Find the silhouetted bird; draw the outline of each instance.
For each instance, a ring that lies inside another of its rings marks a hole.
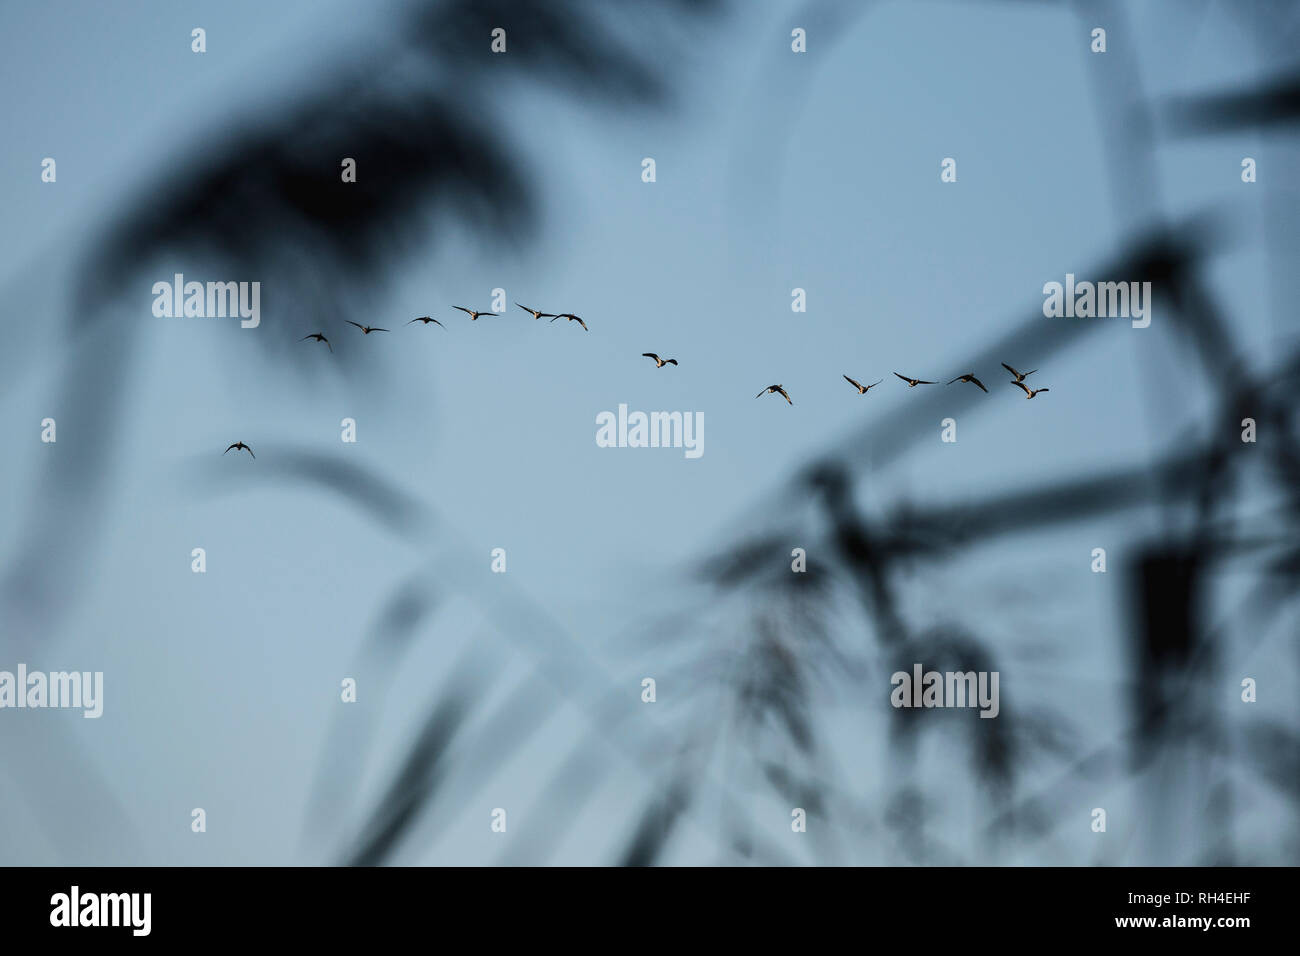
[[[857,389],[860,394],[866,394],[869,390],[882,382],[883,380],[865,386],[846,375],[843,375],[843,378]]]
[[[419,322],[427,326],[429,323],[437,324],[445,330],[445,326],[438,320],[429,316],[421,316],[423,317],[418,317],[411,320],[406,324],[411,324],[415,322]]]
[[[651,357],[656,363],[658,369],[665,365],[670,364],[675,366],[679,364],[676,359],[661,359],[656,353],[641,353],[645,357]]]
[[[470,315],[472,320],[476,320],[480,315],[489,314],[496,314],[489,311],[477,311],[458,306],[453,307]]]
[[[1049,388],[1045,387],[1037,389],[1031,390],[1021,381],[1015,381],[1010,383],[1019,387],[1026,393],[1027,399],[1031,399],[1041,392],[1046,392],[1050,390]]]
[[[756,395],[756,399],[765,394],[774,392],[783,396],[789,404],[793,404],[788,394],[780,384],[769,386]]]
[[[554,317],[556,314],[542,312],[528,307],[516,302],[516,305],[532,315],[536,321],[542,317]]]
[[[233,449],[240,450],[246,450],[255,460],[255,455],[253,454],[252,449],[241,441],[235,443],[230,445],[223,453],[223,455]]]
[[[959,376],[948,383],[951,384],[958,382],[964,382],[974,384],[987,393],[987,388],[977,379],[973,373],[970,373]]]
[[[313,333],[306,336],[299,341],[305,341],[311,339],[325,343],[332,353],[332,347],[326,337],[320,333]]]
[[[1005,363],[1001,363],[1003,367],[1009,371],[1014,377],[1014,383],[1021,383],[1029,375],[1033,374],[1037,369],[1028,371],[1030,372],[1021,373]]]
[[[894,374],[902,380],[908,383],[909,387],[914,387],[920,384],[936,384],[936,382],[909,378],[899,373],[895,372]]]
[[[353,325],[360,329],[363,333],[367,335],[375,331],[389,331],[388,329],[382,328],[372,327],[360,324],[350,320],[346,320],[348,323]]]
[[[552,322],[556,321],[559,318],[564,318],[570,321],[576,321],[583,327],[584,331],[589,331],[583,320],[579,317],[570,313],[562,313],[564,314],[559,314],[552,318]]]

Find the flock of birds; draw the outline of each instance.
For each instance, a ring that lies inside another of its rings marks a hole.
[[[582,318],[572,313],[551,314],[530,308],[519,303],[514,303],[520,308],[532,315],[536,320],[547,316],[553,322],[561,318],[571,321],[577,321],[585,331],[590,331]],[[391,332],[388,328],[372,327],[346,319],[348,324],[353,325],[366,335],[376,332]],[[439,320],[427,315],[414,318],[405,324],[420,323],[424,325],[435,324],[444,329],[447,327]],[[494,312],[475,310],[459,306],[452,307],[468,314],[473,322],[483,315],[498,315]],[[318,331],[303,337],[300,341],[314,340],[326,344],[332,354],[332,346],[326,336]],[[675,360],[668,360],[672,364],[676,364]]]
[[[1039,370],[1035,369],[1022,373],[1006,363],[1000,363],[1013,377],[1008,383],[1020,388],[1030,400],[1040,393],[1050,391],[1047,387],[1032,389],[1025,384],[1025,379]],[[552,322],[562,319],[572,322],[576,321],[585,331],[589,331],[584,319],[572,313],[547,313],[516,302],[517,306],[538,320],[549,317]],[[782,384],[773,384],[761,390],[754,398],[760,398],[766,394],[780,394],[791,406],[794,402]],[[946,384],[965,383],[973,384],[987,393],[989,389],[972,373],[966,373],[955,378]],[[842,376],[861,396],[882,383],[883,379],[866,386],[847,375]],[[653,360],[658,368],[679,364],[676,358],[663,359],[656,353],[648,352],[641,355]],[[912,388],[921,385],[937,384],[939,382],[912,378],[894,371],[895,376]],[[491,311],[480,311],[458,306],[452,307],[470,316],[471,321],[475,321],[481,316],[499,314]],[[352,321],[345,320],[366,335],[376,332],[390,332],[388,328],[373,327]],[[445,330],[446,326],[437,319],[427,315],[414,318],[405,324],[420,323],[424,325],[435,324]],[[332,354],[333,348],[327,337],[319,332],[312,332],[299,341],[312,340],[326,344]],[[245,450],[255,459],[252,449],[241,441],[229,445],[224,454],[232,450]]]
[[[1027,399],[1031,399],[1040,393],[1050,391],[1048,387],[1030,389],[1024,382],[1025,378],[1039,370],[1035,369],[1023,373],[1004,363],[1000,363],[1014,377],[1008,382],[1024,390]],[[959,382],[973,384],[987,393],[989,389],[972,373],[966,373],[955,378],[946,384],[952,385]],[[777,384],[768,386],[754,397],[758,398],[773,393],[781,395],[789,404],[794,405],[783,385]],[[863,395],[882,383],[883,379],[865,386],[847,375],[843,375],[844,379],[857,390],[858,394]],[[914,378],[896,372],[892,373],[911,388],[919,385],[936,384],[939,382]]]
[[[585,331],[589,331],[584,319],[574,313],[547,313],[516,302],[515,304],[537,320],[541,318],[550,318],[552,322],[562,319],[571,322],[577,322]],[[469,315],[472,322],[482,316],[493,316],[499,314],[489,310],[475,310],[460,306],[452,307]],[[366,335],[377,332],[391,332],[388,328],[374,327],[349,320],[344,320]],[[327,337],[321,332],[311,332],[298,341],[313,341],[324,343],[332,354],[332,345]],[[421,323],[423,325],[435,324],[445,330],[446,326],[438,319],[427,315],[414,318],[405,324]],[[662,359],[654,353],[643,353],[645,357],[652,358],[660,369],[666,365],[678,365],[677,359]],[[223,455],[232,450],[246,450],[255,460],[255,455],[250,447],[241,440],[228,446]]]

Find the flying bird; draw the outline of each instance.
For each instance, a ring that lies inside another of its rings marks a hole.
[[[1037,371],[1036,369],[1023,373],[1018,372],[1018,371],[1005,363],[1001,363],[1004,368],[1014,376],[1013,384],[1017,384],[1021,382],[1029,375]]]
[[[304,341],[312,339],[325,343],[332,353],[332,347],[326,337],[320,333],[313,333],[306,336],[299,341]]]
[[[239,441],[227,447],[223,455],[231,450],[246,450],[255,460],[255,456],[251,448],[241,441]]]
[[[556,314],[542,312],[528,307],[516,302],[516,305],[532,315],[536,321],[542,317],[554,317]]]
[[[1009,383],[1020,387],[1026,394],[1027,399],[1031,399],[1041,392],[1046,392],[1051,390],[1047,387],[1031,390],[1022,382],[1016,381]]]
[[[453,307],[470,315],[472,320],[476,320],[479,316],[487,314],[491,315],[496,313],[489,311],[477,311],[458,306]]]
[[[438,320],[429,316],[421,316],[423,317],[418,317],[411,320],[406,324],[411,324],[415,322],[419,322],[427,326],[429,323],[437,324],[445,329],[446,327]]]
[[[882,382],[883,380],[865,386],[846,375],[842,377],[857,389],[860,394],[866,394],[869,390]]]
[[[363,333],[367,335],[375,331],[389,331],[388,329],[366,326],[368,325],[363,325],[350,320],[346,320],[348,323],[353,325],[362,330]]]
[[[778,384],[769,386],[756,395],[756,399],[765,394],[774,392],[779,394],[784,397],[787,402],[792,405],[792,401],[787,393],[781,384]]]
[[[652,358],[656,363],[657,369],[669,364],[676,366],[680,363],[675,359],[661,359],[656,353],[642,353],[643,356]]]
[[[948,384],[952,384],[958,382],[964,382],[973,384],[977,386],[987,393],[987,388],[978,380],[972,372],[967,374],[961,375],[949,382]]]
[[[920,384],[938,384],[935,382],[909,378],[896,372],[894,374],[902,380],[908,383],[909,387],[914,387]]]
[[[559,318],[565,318],[570,321],[576,321],[583,327],[584,331],[589,331],[583,320],[579,317],[570,313],[565,313],[563,314],[558,314],[552,318],[552,322],[556,321]]]

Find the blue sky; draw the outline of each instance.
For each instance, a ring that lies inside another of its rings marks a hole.
[[[662,112],[612,109],[515,85],[504,117],[543,210],[538,239],[512,250],[440,222],[431,252],[397,264],[362,320],[395,329],[387,338],[333,326],[308,375],[283,377],[239,323],[153,318],[150,274],[112,321],[144,324],[101,535],[87,534],[89,572],[68,582],[70,610],[51,645],[21,649],[30,667],[105,670],[105,717],[23,713],[21,720],[62,722],[57,740],[74,740],[125,806],[130,863],[277,863],[331,859],[331,847],[301,848],[302,816],[338,693],[382,600],[427,557],[319,491],[234,484],[288,445],[353,457],[434,508],[463,544],[464,572],[491,601],[490,549],[507,548],[509,588],[536,601],[611,675],[625,666],[610,644],[681,599],[685,567],[768,519],[752,509],[808,459],[873,419],[911,418],[924,440],[859,476],[858,503],[871,513],[901,499],[942,505],[1157,455],[1199,417],[1207,393],[1159,312],[1145,331],[1119,321],[1049,364],[1033,355],[1006,356],[1053,390],[1028,403],[997,368],[966,368],[965,359],[1042,308],[1042,285],[1107,260],[1129,223],[1113,201],[1104,129],[1092,88],[1113,57],[1087,54],[1087,28],[1067,9],[1035,4],[882,3],[835,34],[810,27],[807,55],[788,51],[799,6],[767,0],[703,23],[681,48],[677,106]],[[50,448],[34,439],[66,360],[67,295],[96,224],[159,169],[309,84],[315,74],[383,33],[382,17],[343,3],[234,1],[193,5],[61,3],[0,12],[0,60],[6,72],[2,257],[9,347],[0,357],[7,436],[0,528],[14,540]],[[992,545],[916,584],[915,612],[925,620],[961,611],[1057,646],[1060,702],[1099,740],[1115,730],[1122,701],[1113,589],[1086,572],[1088,551],[1159,526],[1146,512]],[[1217,4],[1136,3],[1109,44],[1141,46],[1141,76],[1151,92],[1195,92],[1267,72],[1246,19]],[[500,684],[529,679],[527,624],[506,635],[474,608],[451,601],[379,701],[360,693],[383,743],[360,763],[358,786],[370,797],[460,648],[480,644],[500,668]],[[529,806],[541,779],[591,727],[580,706],[568,708],[466,805],[452,808],[404,862],[488,862],[487,808]],[[1239,182],[1240,156],[1283,156],[1288,144],[1228,136],[1159,152],[1160,198],[1171,217],[1212,202],[1227,204],[1249,232],[1258,225],[1260,193],[1294,205],[1290,186]],[[1256,362],[1292,331],[1255,243],[1215,262],[1215,282]],[[679,450],[597,448],[595,416],[618,407],[704,413],[704,457],[688,461]],[[7,859],[23,863],[96,859],[114,847],[58,846],[21,779],[0,777]],[[619,807],[642,796],[655,769],[642,767],[592,799],[590,822],[558,858],[594,862],[626,829]],[[947,446],[893,371],[935,380],[974,370],[992,391],[949,388],[960,440]],[[511,301],[585,316],[592,332],[512,314],[471,323],[452,304],[483,308],[499,286]],[[264,289],[262,322],[315,331],[317,323]],[[1007,607],[996,586],[1011,579],[1054,596],[1052,607]],[[830,731],[856,774],[878,757],[843,726]],[[235,491],[210,497],[186,477],[201,455]],[[378,379],[334,374],[360,348],[382,354]],[[30,744],[26,773],[75,758]],[[257,463],[218,454],[237,439],[257,450]],[[795,405],[753,394],[774,381],[788,387]],[[209,834],[188,832],[193,806],[209,810]],[[189,550],[207,548],[209,573],[190,574]],[[41,157],[58,159],[58,184],[39,182]],[[860,398],[839,377],[886,383]],[[341,418],[358,421],[358,444],[339,442]],[[191,27],[206,27],[208,53],[189,51]],[[677,357],[681,367],[655,370],[644,351]],[[939,182],[942,158],[957,158],[958,182]],[[428,312],[450,328],[398,325]],[[807,290],[808,312],[790,312],[792,288]],[[60,443],[76,440],[76,421],[60,417]],[[707,858],[707,832],[680,859]],[[656,183],[639,178],[645,156],[657,160]]]

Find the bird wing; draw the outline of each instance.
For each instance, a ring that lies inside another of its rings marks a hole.
[[[1006,369],[1014,376],[1020,377],[1018,372],[1013,368],[1005,363],[999,363]]]
[[[303,337],[300,341],[304,341],[315,337],[315,334],[310,334],[308,335]]]
[[[351,320],[344,320],[349,324],[351,324],[360,329],[364,331],[365,327],[358,323]]]
[[[471,315],[472,316],[474,314],[473,311],[464,307],[457,306],[453,306],[453,308],[457,309]]]
[[[515,304],[519,307],[532,314],[536,315],[539,310],[535,310],[516,302]]]
[[[248,450],[250,454],[250,455],[255,461],[255,455],[252,450],[252,449],[245,445],[243,450]]]
[[[669,359],[665,360],[665,364],[671,364],[675,366],[679,364],[676,359]]]
[[[773,390],[769,387],[760,391],[756,397],[756,398],[760,397],[764,394]]]
[[[894,374],[902,380],[910,384],[912,380],[903,375],[899,373],[895,372]]]
[[[1020,388],[1028,395],[1030,391],[1027,386],[1025,386],[1023,382],[1015,381],[1010,383]]]
[[[1038,370],[1036,369],[1028,372],[1024,373],[1024,377],[1028,377],[1027,376],[1032,374]]]
[[[936,384],[936,382],[924,380],[915,380],[917,384]]]
[[[975,384],[987,393],[987,388],[977,378],[972,375],[970,379],[971,383]]]
[[[867,386],[868,389],[880,384],[884,381],[883,380],[879,380],[876,382],[869,386]]]
[[[789,396],[784,389],[779,386],[775,390],[780,394],[786,399],[788,403],[792,405],[792,401]]]
[[[322,336],[321,340],[324,341],[327,346],[332,354],[332,346],[327,339]]]
[[[228,447],[223,453],[223,455],[229,451],[237,447],[237,443],[229,446]]]
[[[1040,392],[1045,392],[1050,391],[1050,388],[1046,387],[1044,387],[1035,391]]]
[[[421,320],[422,319],[417,317],[409,321],[407,324],[413,324],[413,323],[421,321]]]
[[[372,331],[390,331],[389,329],[383,328],[373,327],[369,330]]]
[[[589,331],[588,327],[586,326],[584,321],[580,318],[575,318],[575,320],[579,322],[579,324],[583,327],[584,331]]]
[[[843,378],[852,385],[860,390],[862,389],[862,385],[848,376],[843,374]]]
[[[660,358],[654,353],[642,353],[642,357],[649,357],[653,359],[657,362]]]
[[[431,320],[434,324],[438,324],[441,327],[446,328],[439,320],[435,319],[431,319]]]
[[[959,376],[955,378],[946,384],[952,384],[957,382],[962,381],[967,377],[965,376]]]

